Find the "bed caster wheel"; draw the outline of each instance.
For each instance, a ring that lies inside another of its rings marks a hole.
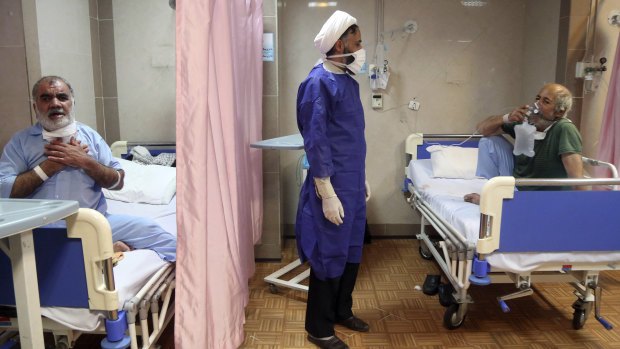
[[[421,242],[419,248],[419,252],[421,256],[424,260],[433,260],[434,258],[431,252],[430,251],[423,242]]]
[[[575,310],[573,314],[573,318],[572,323],[574,329],[577,330],[582,329],[585,324],[587,318],[585,310]]]
[[[575,310],[573,314],[573,322],[572,320],[573,328],[576,330],[582,329],[588,317],[588,316],[592,310],[593,304],[592,302],[586,302],[581,299],[578,299],[573,303],[572,308]]]
[[[276,294],[280,291],[279,290],[277,286],[273,284],[269,284],[270,293],[272,294]]]
[[[443,324],[446,329],[453,330],[459,328],[463,323],[466,317],[466,305],[462,304],[454,303],[449,306],[446,310],[444,315]]]

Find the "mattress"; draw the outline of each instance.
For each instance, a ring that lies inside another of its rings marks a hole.
[[[114,279],[119,298],[119,310],[122,310],[124,303],[138,293],[141,288],[154,274],[169,263],[160,258],[157,253],[151,250],[135,250],[124,253],[124,257],[114,268]],[[153,205],[122,202],[108,199],[108,214],[128,214],[139,216],[150,217],[166,230],[176,236],[176,195],[168,205]],[[42,315],[75,330],[88,331],[93,331],[102,325],[108,312],[103,311],[92,311],[88,309],[59,307],[41,307]]]
[[[436,178],[432,177],[432,165],[430,159],[411,160],[407,170],[407,175],[422,198],[432,207],[434,211],[457,230],[469,241],[476,244],[479,234],[480,215],[479,206],[463,201],[463,196],[470,193],[481,193],[483,187],[487,180],[479,178],[471,179],[456,179]],[[491,266],[492,270],[513,272],[518,273],[536,270],[558,270],[564,265],[570,264],[574,266],[584,263],[592,263],[611,264],[620,266],[620,251],[609,252],[605,251],[598,252],[562,252],[544,253],[538,252],[516,253],[494,253],[486,256],[486,259]]]

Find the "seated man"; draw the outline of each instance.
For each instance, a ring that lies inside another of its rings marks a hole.
[[[581,159],[582,145],[581,137],[575,125],[565,117],[572,105],[572,96],[566,87],[558,84],[549,84],[542,88],[536,98],[537,114],[530,114],[528,105],[522,106],[505,115],[492,116],[479,123],[477,129],[485,138],[480,141],[477,175],[488,178],[500,175],[518,178],[583,178],[583,167]],[[533,158],[523,154],[516,156],[512,156],[512,145],[499,135],[506,133],[515,138],[515,126],[525,121],[529,117],[529,122],[536,126],[536,131]],[[519,187],[519,190],[570,190],[572,187],[542,186],[535,187]],[[464,201],[479,204],[480,196],[475,193],[465,195]],[[585,190],[584,186],[574,186],[572,190]]]
[[[127,245],[132,248],[151,249],[157,252],[161,258],[170,261],[176,261],[176,237],[165,231],[150,219],[123,215],[107,215],[107,202],[101,189],[120,190],[123,186],[124,173],[118,161],[113,158],[110,148],[96,131],[85,125],[76,122],[73,112],[74,98],[73,89],[65,79],[55,76],[47,76],[40,79],[32,89],[33,107],[38,121],[35,125],[17,132],[5,147],[0,158],[0,198],[20,198],[74,200],[78,201],[81,208],[89,208],[94,209],[105,215],[110,224],[115,245],[115,250],[128,250]]]

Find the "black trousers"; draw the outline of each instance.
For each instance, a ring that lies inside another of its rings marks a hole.
[[[311,267],[310,274],[305,326],[307,332],[314,337],[320,338],[334,335],[334,324],[347,319],[353,316],[352,309],[352,294],[355,285],[359,267],[359,263],[347,263],[342,276],[335,278],[327,278],[324,280],[317,279]]]

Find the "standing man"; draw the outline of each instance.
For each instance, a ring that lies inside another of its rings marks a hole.
[[[108,215],[106,200],[101,189],[120,190],[123,186],[124,173],[119,162],[113,158],[110,148],[97,132],[87,126],[76,121],[74,113],[74,92],[69,82],[59,76],[47,76],[40,79],[32,89],[33,107],[38,121],[35,125],[17,132],[5,147],[0,158],[0,198],[11,198],[77,200],[81,208],[88,208],[96,210],[106,216],[111,227],[115,250],[126,250],[130,248],[142,248],[155,250],[163,260],[176,261],[176,237],[165,231],[153,221],[147,218],[124,215]]]
[[[366,202],[370,196],[370,189],[365,177],[366,145],[364,135],[364,114],[359,94],[359,85],[351,76],[359,72],[365,61],[365,52],[362,48],[360,31],[355,18],[342,11],[336,11],[325,23],[313,42],[323,56],[322,62],[316,65],[299,87],[297,99],[297,123],[304,140],[304,146],[310,166],[307,177],[301,190],[296,220],[296,233],[299,256],[302,262],[309,261],[311,265],[305,327],[308,333],[308,340],[322,348],[349,348],[346,344],[334,335],[334,324],[340,324],[356,331],[369,331],[369,325],[352,314],[352,297],[361,258],[366,218]]]

